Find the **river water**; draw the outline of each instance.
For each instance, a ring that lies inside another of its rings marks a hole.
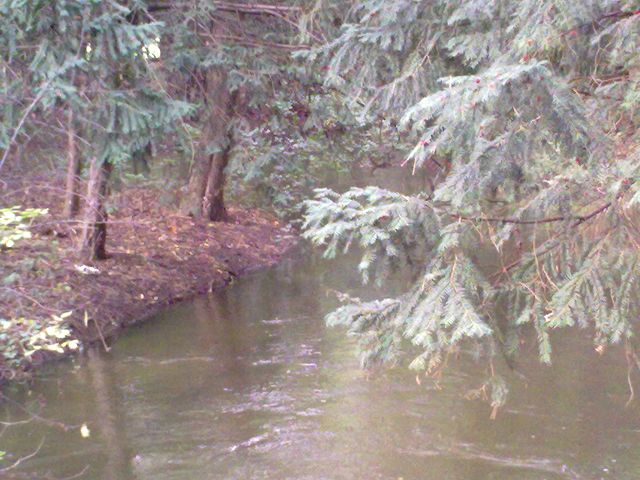
[[[47,367],[29,391],[16,391],[0,409],[0,421],[16,422],[28,418],[18,404],[37,412],[42,419],[7,427],[0,439],[0,447],[15,458],[28,454],[41,444],[38,454],[15,470],[29,478],[36,473],[62,478],[80,473],[84,479],[149,479],[386,479],[467,480],[640,479],[640,409],[637,401],[625,409],[628,393],[626,366],[619,350],[597,355],[583,334],[575,332],[554,337],[556,355],[553,369],[538,364],[533,348],[519,366],[526,379],[515,379],[508,404],[493,421],[487,403],[465,399],[463,392],[477,386],[482,370],[468,361],[452,365],[438,386],[427,378],[420,382],[403,366],[368,376],[360,370],[353,341],[338,329],[325,328],[322,317],[337,304],[330,290],[346,290],[371,296],[377,294],[359,286],[354,259],[326,262],[302,249],[277,267],[242,278],[227,289],[169,309],[142,326],[127,333],[109,353],[95,349],[78,358]],[[77,427],[85,422],[90,436],[84,439]],[[402,289],[403,282],[399,279],[388,288]],[[55,421],[73,427],[66,431]]]

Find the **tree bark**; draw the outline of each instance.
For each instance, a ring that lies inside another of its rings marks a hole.
[[[204,196],[209,169],[209,165],[205,156],[199,153],[192,167],[190,174],[186,197],[181,201],[181,211],[185,214],[197,218],[203,217],[203,204],[202,200]]]
[[[64,215],[67,218],[75,218],[80,210],[80,179],[82,163],[78,153],[75,123],[75,115],[70,107],[68,112],[67,135],[67,161],[66,188],[65,192]]]
[[[203,208],[208,219],[212,221],[227,221],[228,217],[224,199],[225,169],[228,164],[232,143],[232,138],[229,134],[228,143],[221,152],[211,155],[209,174],[203,198]]]
[[[182,211],[197,218],[205,218],[211,221],[224,221],[228,219],[224,200],[225,169],[229,161],[230,152],[233,146],[233,138],[229,125],[235,112],[237,94],[229,91],[226,84],[227,77],[225,72],[220,69],[216,69],[206,72],[206,103],[208,111],[199,152],[192,170],[187,191],[187,196],[183,202]]]
[[[147,175],[150,173],[149,160],[152,156],[152,145],[150,141],[146,146],[141,149],[134,151],[132,155],[132,161],[134,174],[139,175]]]
[[[96,158],[92,158],[91,162],[87,192],[87,201],[85,211],[82,236],[81,235],[80,252],[90,260],[103,260],[108,258],[106,251],[107,223],[108,217],[105,206],[105,201],[108,191],[108,183],[112,168],[112,164],[107,161],[100,162]]]

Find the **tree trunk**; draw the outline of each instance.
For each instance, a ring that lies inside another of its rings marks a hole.
[[[150,173],[149,160],[152,156],[152,145],[150,141],[144,148],[134,151],[132,155],[133,170],[135,175],[147,175]]]
[[[186,197],[181,201],[181,211],[185,214],[200,219],[203,215],[203,204],[202,200],[204,196],[209,169],[208,159],[203,155],[197,155],[190,174]]]
[[[66,188],[65,192],[64,215],[67,218],[75,218],[80,210],[80,196],[79,192],[80,186],[80,178],[82,166],[81,160],[78,154],[75,123],[73,110],[70,107],[68,113],[67,136],[67,161]]]
[[[233,141],[229,125],[235,112],[237,95],[229,91],[226,85],[226,73],[219,69],[206,72],[206,103],[208,111],[199,152],[191,173],[186,197],[182,205],[182,211],[197,218],[205,218],[211,221],[227,221],[227,215],[224,200],[224,188],[225,178],[224,171],[228,163]]]
[[[92,158],[91,162],[87,192],[87,199],[80,248],[81,253],[91,260],[103,260],[107,258],[106,249],[107,224],[108,216],[104,203],[108,192],[108,182],[112,169],[112,165],[109,161],[99,162],[96,158]]]
[[[225,171],[229,158],[232,145],[232,139],[229,135],[228,144],[221,152],[211,155],[209,173],[203,199],[203,205],[204,211],[210,221],[227,221],[228,217],[224,200]]]

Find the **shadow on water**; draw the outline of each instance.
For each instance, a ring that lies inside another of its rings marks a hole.
[[[553,370],[539,365],[533,351],[521,366],[528,380],[516,382],[507,408],[492,422],[486,404],[465,399],[460,393],[477,385],[478,366],[466,364],[451,368],[441,383],[442,389],[425,380],[418,386],[412,373],[400,366],[369,379],[360,371],[353,343],[342,331],[325,328],[322,317],[337,304],[329,290],[348,290],[364,296],[377,294],[360,287],[354,259],[326,262],[303,250],[273,269],[244,278],[226,290],[171,308],[121,339],[108,354],[95,349],[77,360],[48,367],[30,391],[14,394],[13,399],[33,409],[41,408],[41,416],[71,425],[88,424],[90,438],[82,438],[77,428],[66,431],[41,422],[10,426],[0,439],[0,448],[18,456],[30,453],[44,437],[43,449],[20,472],[49,473],[58,478],[71,476],[88,467],[81,479],[384,479],[471,480],[640,479],[640,423],[638,407],[624,409],[626,381],[623,359],[611,355],[595,356],[589,342],[571,334],[554,339],[558,355]],[[0,412],[0,420],[11,422],[25,418],[24,412],[7,404]],[[398,291],[405,286],[400,278],[388,288]]]

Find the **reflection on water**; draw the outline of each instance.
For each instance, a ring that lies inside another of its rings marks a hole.
[[[58,478],[71,476],[88,467],[83,479],[387,479],[467,480],[640,479],[640,410],[636,405],[624,410],[627,392],[624,358],[612,351],[598,357],[579,334],[565,334],[553,340],[557,355],[553,370],[536,363],[534,350],[521,366],[527,380],[516,380],[507,408],[492,422],[486,404],[467,400],[459,393],[476,386],[480,367],[468,364],[454,364],[441,382],[441,390],[425,379],[418,386],[413,375],[402,366],[369,379],[360,371],[351,340],[338,330],[326,329],[321,318],[336,304],[328,289],[349,289],[360,282],[348,262],[324,262],[305,254],[274,269],[245,278],[226,290],[171,309],[121,339],[109,354],[95,350],[74,361],[51,366],[30,392],[15,393],[12,398],[41,411],[42,416],[76,426],[86,422],[92,435],[84,440],[77,429],[66,430],[41,422],[11,426],[0,439],[0,448],[18,456],[28,454],[44,439],[42,450],[19,471],[50,474]],[[15,421],[25,417],[24,412],[6,403],[0,411],[0,420]]]

